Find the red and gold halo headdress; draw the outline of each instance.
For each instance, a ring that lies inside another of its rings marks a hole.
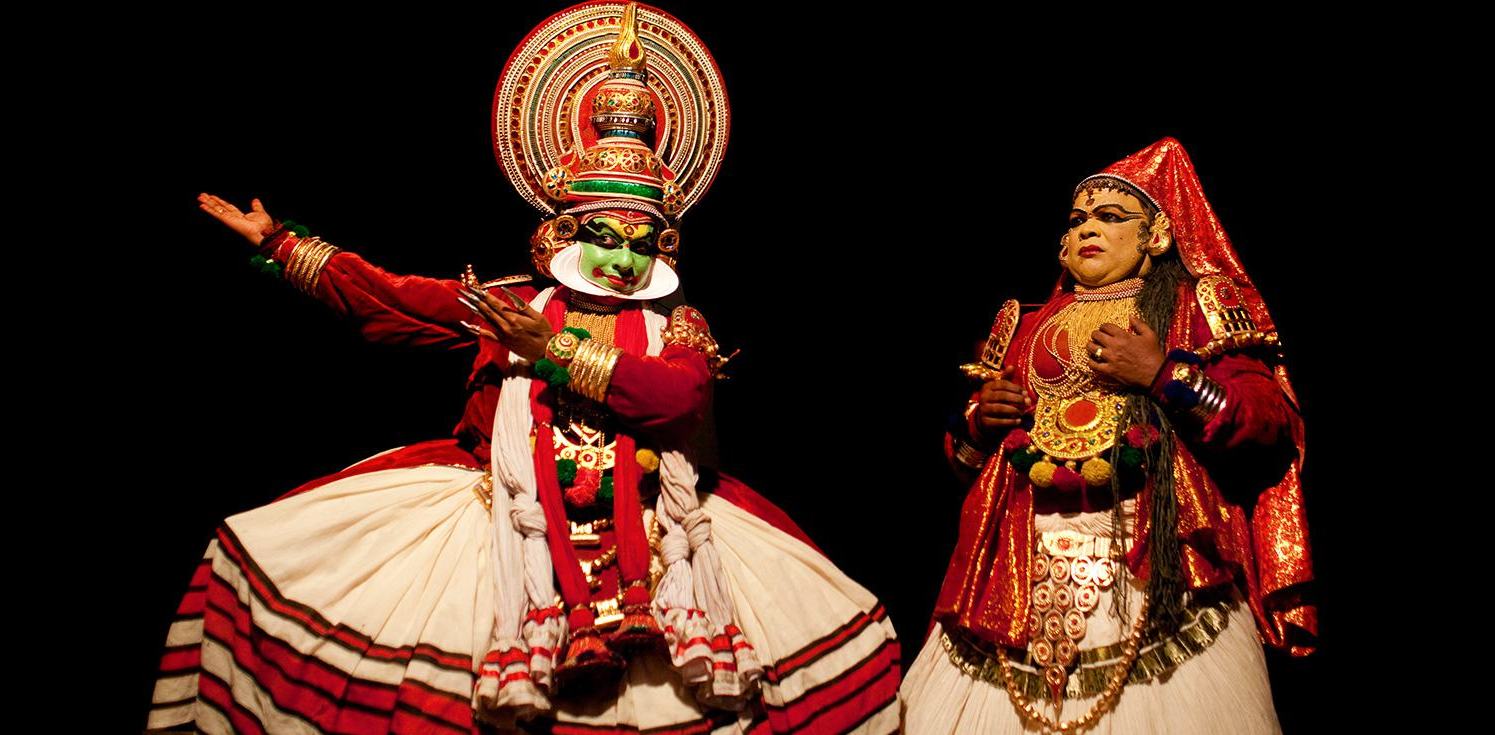
[[[536,268],[548,276],[550,258],[568,244],[576,223],[570,215],[607,208],[647,212],[671,225],[707,191],[718,170],[727,144],[730,116],[723,81],[713,58],[693,32],[670,15],[646,5],[605,0],[585,3],[563,10],[540,24],[511,55],[500,78],[493,107],[493,141],[498,162],[522,197],[550,217],[532,238]],[[673,225],[660,236],[661,258],[672,263],[679,243]]]

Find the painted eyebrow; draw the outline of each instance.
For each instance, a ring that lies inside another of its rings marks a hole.
[[[1144,212],[1129,210],[1119,204],[1109,203],[1096,207],[1096,211],[1104,209],[1115,209],[1127,214],[1142,216]]]
[[[1107,209],[1114,209],[1126,214],[1139,216],[1143,216],[1144,212],[1129,210],[1118,204],[1109,203],[1098,206],[1092,211],[1097,212]],[[1086,211],[1079,208],[1073,208],[1070,215],[1077,214],[1088,214]]]
[[[654,230],[643,236],[630,239],[616,229],[600,220],[592,220],[581,225],[595,234],[601,235],[610,233],[624,243],[651,242],[658,233]]]

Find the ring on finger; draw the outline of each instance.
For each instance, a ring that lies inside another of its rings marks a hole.
[[[1099,347],[1093,352],[1093,357],[1096,361],[1100,361],[1102,359],[1103,347]]]

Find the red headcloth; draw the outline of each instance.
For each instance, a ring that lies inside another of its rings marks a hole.
[[[1167,214],[1172,223],[1173,238],[1182,260],[1190,273],[1197,278],[1216,274],[1228,276],[1240,287],[1241,295],[1257,326],[1262,332],[1271,332],[1275,328],[1263,301],[1239,260],[1224,229],[1204,194],[1192,163],[1182,144],[1172,137],[1165,138],[1107,167],[1103,171],[1080,182],[1077,192],[1086,182],[1099,178],[1118,178],[1144,193],[1159,210]]]

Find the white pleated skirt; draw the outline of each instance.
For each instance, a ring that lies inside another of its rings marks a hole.
[[[1226,624],[1209,647],[1168,672],[1147,681],[1125,685],[1113,709],[1101,716],[1097,724],[1085,732],[1101,735],[1166,735],[1251,734],[1280,732],[1270,690],[1263,651],[1249,607],[1235,594],[1229,603]],[[956,733],[1011,734],[1042,732],[1042,727],[1025,719],[1000,680],[992,682],[969,675],[953,661],[942,639],[943,629],[937,624],[908,671],[901,690],[904,701],[904,731],[912,735],[948,735]],[[1123,641],[1131,632],[1129,621],[1135,620],[1145,595],[1142,584],[1130,578],[1129,613],[1125,621],[1111,611],[1112,591],[1104,591],[1091,616],[1082,649],[1098,648]],[[1070,530],[1093,536],[1110,536],[1111,513],[1095,513],[1035,516],[1035,532]],[[1052,720],[1069,721],[1083,716],[1098,702],[1098,697],[1067,699],[1060,713],[1045,699],[1034,700]]]
[[[191,724],[206,732],[478,732],[470,707],[476,672],[489,644],[494,602],[490,573],[492,540],[489,513],[474,492],[484,473],[461,467],[424,466],[358,474],[229,518],[208,550],[170,634],[148,727],[161,728]],[[643,654],[632,659],[616,690],[554,700],[554,717],[526,726],[537,732],[897,732],[898,641],[879,601],[804,542],[725,500],[703,492],[700,503],[712,519],[712,532],[743,631],[765,666],[761,697],[740,714],[703,708],[663,657]]]

